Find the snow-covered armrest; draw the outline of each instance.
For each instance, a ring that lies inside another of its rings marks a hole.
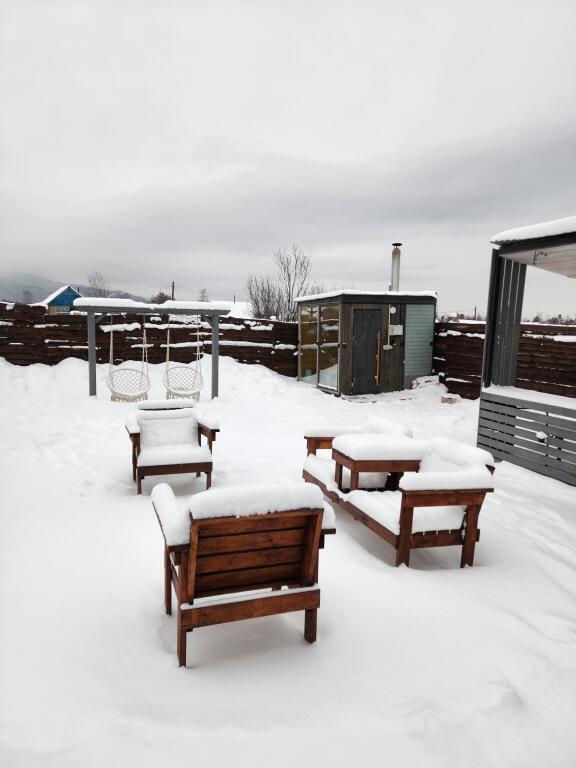
[[[206,424],[202,421],[198,421],[198,428],[201,435],[207,437],[209,444],[216,440],[216,434],[220,431],[218,427],[213,427]]]
[[[189,543],[190,531],[189,513],[185,507],[179,507],[171,487],[166,483],[161,483],[154,487],[151,494],[151,499],[166,542],[167,547],[185,546]]]
[[[195,519],[202,519],[218,517],[240,517],[273,513],[299,509],[314,509],[323,508],[323,497],[319,487],[306,483],[284,483],[280,484],[244,487],[235,487],[211,489],[192,496],[188,506],[189,511]]]
[[[417,491],[440,491],[463,490],[483,490],[490,491],[494,489],[494,480],[490,471],[485,467],[480,468],[466,469],[454,472],[413,472],[405,473],[401,479],[399,485],[400,490],[404,492]]]
[[[220,430],[219,420],[202,409],[196,408],[195,412],[195,416],[200,425],[208,429],[216,432]]]

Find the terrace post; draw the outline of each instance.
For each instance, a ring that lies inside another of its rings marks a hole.
[[[218,388],[219,380],[218,382],[219,364],[219,315],[215,313],[212,316],[212,388],[211,395],[212,399],[218,397]]]
[[[96,377],[96,342],[95,319],[95,313],[92,311],[88,311],[87,316],[87,329],[88,351],[89,373],[89,396],[96,396],[97,392]]]

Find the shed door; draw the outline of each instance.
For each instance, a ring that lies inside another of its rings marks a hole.
[[[414,379],[420,376],[426,376],[431,374],[433,361],[433,347],[435,312],[435,304],[406,305],[405,336],[405,350],[404,387],[410,388]]]
[[[353,342],[352,365],[352,394],[371,394],[379,392],[379,385],[377,379],[377,344],[378,334],[382,329],[382,313],[380,309],[353,309]]]

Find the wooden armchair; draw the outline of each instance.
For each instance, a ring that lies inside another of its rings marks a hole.
[[[195,403],[190,404],[186,401],[181,401],[185,405],[180,404],[175,406],[173,404],[179,401],[145,401],[147,408],[142,408],[144,403],[140,404],[139,409],[129,412],[125,420],[125,428],[131,443],[131,451],[132,473],[133,479],[137,480],[137,462],[140,451],[140,428],[138,417],[140,411],[151,412],[179,411],[192,408]],[[220,430],[216,421],[207,417],[197,409],[192,413],[198,424],[198,444],[202,445],[201,438],[205,437],[208,448],[212,453],[213,445]]]
[[[152,491],[152,502],[164,536],[164,589],[166,614],[172,614],[172,586],[178,601],[177,647],[179,666],[186,666],[186,633],[204,626],[301,610],[305,611],[304,637],[310,643],[316,640],[317,610],[320,604],[320,590],[317,583],[319,549],[323,544],[323,534],[334,530],[322,530],[323,506],[322,493],[312,485],[300,484],[211,490],[193,496],[185,515],[179,509],[170,486],[161,483]]]
[[[207,429],[199,424],[192,410],[187,409],[164,411],[141,411],[137,418],[139,429],[137,444],[135,473],[137,485],[137,494],[141,493],[143,479],[148,476],[170,474],[193,473],[198,476],[202,473],[206,474],[207,489],[211,484],[211,477],[213,466],[211,449],[213,437],[208,439],[208,446],[201,445],[201,435],[206,433]]]

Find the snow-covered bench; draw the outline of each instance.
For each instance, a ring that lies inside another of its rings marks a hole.
[[[462,546],[461,567],[473,564],[475,544],[479,539],[478,518],[486,493],[493,491],[494,458],[488,452],[444,438],[434,438],[422,443],[422,458],[417,472],[406,472],[400,480],[398,491],[370,491],[369,475],[361,475],[363,488],[345,493],[334,480],[333,462],[312,455],[307,457],[302,475],[306,481],[317,485],[334,504],[361,522],[393,546],[396,551],[396,565],[404,564],[409,565],[410,551],[417,548],[443,546]]]
[[[179,410],[157,411],[143,410],[138,413],[137,420],[139,431],[139,444],[136,460],[136,471],[137,493],[141,494],[142,480],[148,476],[170,474],[193,473],[197,476],[205,472],[207,480],[207,488],[210,488],[213,464],[210,441],[208,447],[201,444],[201,431],[193,410],[187,408]]]
[[[136,480],[136,474],[137,460],[140,449],[140,426],[138,420],[138,416],[141,411],[175,411],[194,408],[194,416],[198,424],[198,437],[200,445],[201,437],[205,437],[210,451],[219,431],[219,425],[217,421],[197,408],[194,401],[186,400],[150,400],[139,403],[136,409],[128,413],[125,420],[125,428],[131,443],[131,454],[133,479]]]
[[[151,499],[164,536],[164,585],[166,614],[172,613],[172,585],[178,601],[178,657],[180,666],[186,665],[186,634],[197,627],[299,610],[305,610],[305,638],[309,642],[316,640],[316,618],[320,600],[320,591],[317,584],[318,552],[323,545],[325,533],[335,533],[333,511],[324,501],[319,489],[304,482],[261,487],[214,489],[194,495],[184,509],[179,505],[169,485],[162,483],[153,488]]]
[[[370,434],[374,433],[412,437],[413,433],[411,428],[386,419],[375,417],[362,424],[349,426],[332,424],[316,426],[307,429],[304,437],[307,444],[307,455],[316,454],[318,449],[331,449],[334,438],[344,435],[353,434]]]

